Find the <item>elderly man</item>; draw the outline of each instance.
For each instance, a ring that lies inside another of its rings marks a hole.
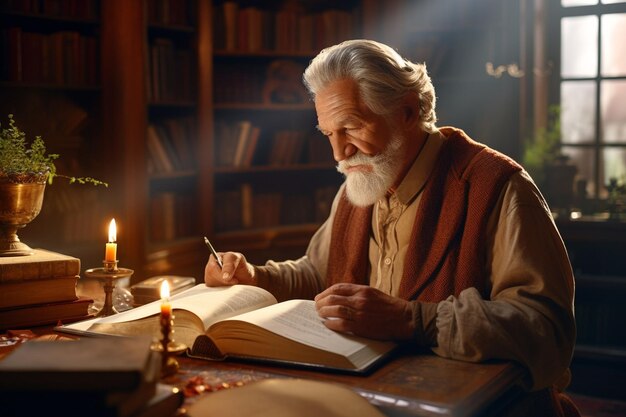
[[[306,255],[297,260],[281,262],[268,261],[264,266],[251,266],[241,253],[224,252],[222,270],[211,256],[205,268],[205,282],[209,285],[255,284],[269,290],[280,300],[291,298],[314,298],[319,315],[330,329],[378,339],[404,341],[431,348],[439,356],[468,361],[480,361],[494,358],[514,360],[528,369],[527,387],[544,395],[541,407],[552,407],[554,416],[563,413],[554,387],[563,388],[569,381],[568,369],[575,340],[573,308],[574,284],[568,257],[547,205],[531,178],[515,161],[469,138],[462,130],[449,127],[436,128],[435,91],[424,65],[405,60],[389,46],[366,40],[351,40],[326,49],[314,58],[304,73],[304,81],[314,101],[320,132],[328,138],[340,172],[347,177],[333,203],[330,216],[311,239]]]

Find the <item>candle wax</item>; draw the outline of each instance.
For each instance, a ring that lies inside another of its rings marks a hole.
[[[161,317],[167,320],[169,320],[171,317],[171,304],[168,302],[164,301],[161,305]]]
[[[110,243],[106,243],[105,257],[105,261],[110,262],[114,262],[116,259],[117,244],[116,243],[108,242]]]

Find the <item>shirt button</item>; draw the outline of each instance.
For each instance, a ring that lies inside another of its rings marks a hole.
[[[384,264],[386,265],[390,265],[392,262],[391,258],[388,257],[384,259]]]

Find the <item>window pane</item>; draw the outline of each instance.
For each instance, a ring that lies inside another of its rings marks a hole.
[[[571,144],[586,143],[593,143],[595,135],[596,93],[596,83],[593,81],[569,81],[561,83],[561,122],[562,142]]]
[[[590,5],[594,5],[598,3],[598,0],[562,0],[560,4],[564,7],[581,6]]]
[[[622,183],[626,178],[626,148],[604,148],[601,158],[601,162],[600,183],[606,186],[611,178],[616,178]]]
[[[562,77],[597,77],[598,50],[597,44],[598,38],[598,16],[588,15],[590,16],[570,17],[562,18],[561,23],[561,73]]]
[[[563,146],[562,152],[570,157],[570,161],[577,167],[576,181],[585,180],[587,185],[586,187],[587,195],[594,195],[595,191],[595,186],[594,182],[595,174],[594,163],[595,165],[594,150],[595,149]]]
[[[620,14],[607,14],[602,16],[602,39],[601,43],[602,51],[601,70],[602,76],[622,76],[626,75],[626,14],[622,13]]]
[[[626,143],[626,80],[606,80],[601,82],[601,119],[602,141],[606,143]]]

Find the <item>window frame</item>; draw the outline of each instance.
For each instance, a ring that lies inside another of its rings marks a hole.
[[[602,143],[602,128],[601,87],[604,80],[626,80],[626,74],[619,76],[602,76],[601,70],[602,50],[602,15],[621,13],[626,13],[626,2],[621,3],[603,4],[598,0],[598,4],[592,5],[563,7],[560,0],[555,1],[549,0],[551,6],[548,32],[550,41],[548,43],[549,55],[553,64],[550,83],[548,99],[550,105],[561,105],[561,83],[569,81],[593,81],[596,87],[595,98],[595,116],[594,137],[591,143],[562,144],[563,149],[591,149],[593,156],[593,178],[588,178],[588,190],[591,185],[590,197],[594,199],[606,198],[608,193],[606,186],[609,178],[603,180],[602,154],[604,150],[613,148],[626,150],[626,137],[623,142],[613,143]],[[597,73],[595,77],[561,77],[561,18],[568,17],[586,16],[593,15],[598,16],[597,56]]]

